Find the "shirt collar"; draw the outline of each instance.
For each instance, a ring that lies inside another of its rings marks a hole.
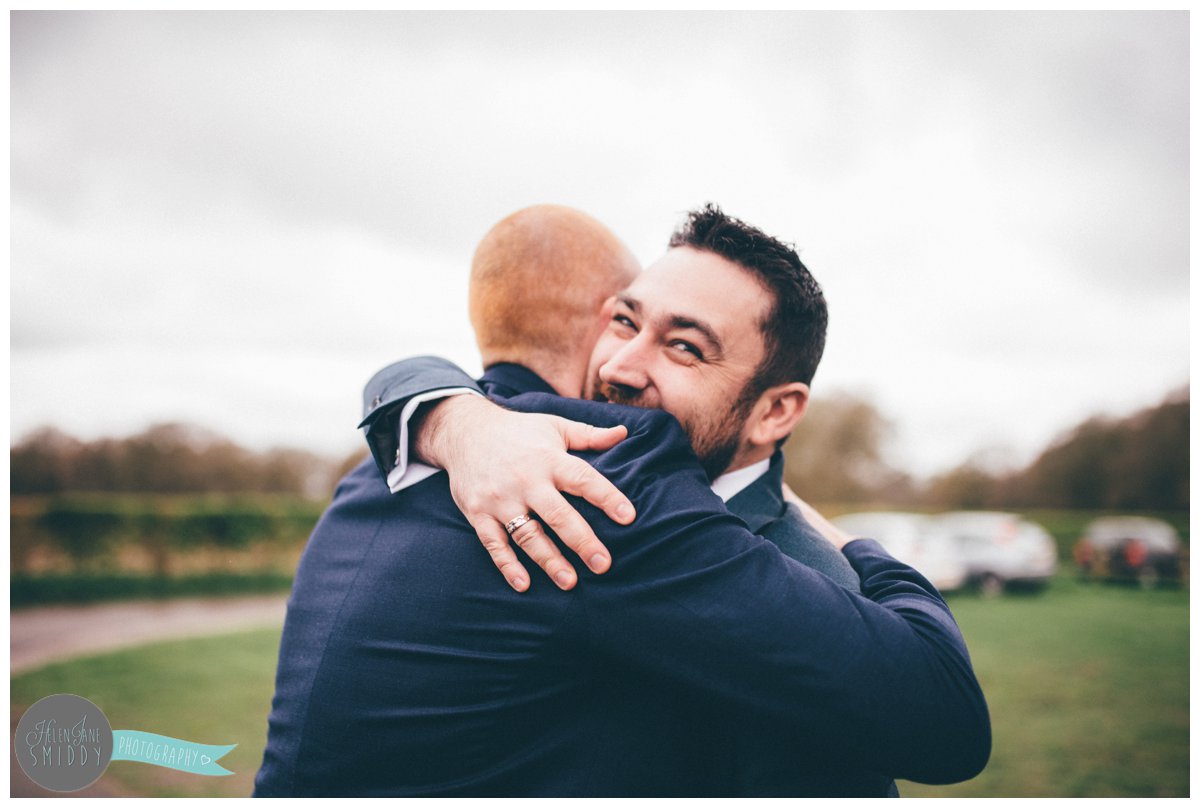
[[[756,480],[770,468],[770,458],[766,458],[749,466],[722,474],[711,483],[712,490],[726,502]]]

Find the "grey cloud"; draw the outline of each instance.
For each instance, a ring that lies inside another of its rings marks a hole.
[[[993,337],[1004,327],[972,304],[996,272],[997,257],[1024,262],[1012,283],[1042,274],[1079,293],[1058,315],[1072,356],[1113,354],[1112,341],[1073,309],[1128,310],[1132,329],[1160,328],[1162,343],[1138,343],[1147,350],[1184,338],[1188,287],[1188,43],[1186,14],[906,14],[46,13],[14,12],[11,21],[12,341],[15,360],[91,345],[90,362],[118,361],[130,343],[228,353],[240,347],[288,356],[341,354],[386,359],[466,337],[465,320],[452,321],[472,245],[493,222],[517,207],[546,200],[576,205],[603,219],[651,261],[685,208],[710,200],[797,243],[833,294],[832,364],[821,379],[888,378],[876,355],[895,356],[913,368],[932,355],[946,372],[1006,359]],[[1010,346],[1024,358],[1054,331],[1035,327]],[[933,295],[967,337],[938,330]],[[37,409],[36,393],[14,384],[14,408]],[[948,382],[932,370],[921,377],[934,399]],[[1014,318],[1040,319],[1013,295]],[[1069,405],[1083,411],[1096,400],[1088,391]]]

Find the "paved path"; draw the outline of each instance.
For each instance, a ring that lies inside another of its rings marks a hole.
[[[224,633],[260,627],[282,626],[286,608],[286,594],[231,598],[199,598],[135,601],[99,605],[43,607],[12,612],[10,616],[10,674],[14,675],[52,662],[170,639]]]

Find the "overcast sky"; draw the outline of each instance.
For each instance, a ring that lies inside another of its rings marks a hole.
[[[361,386],[377,368],[397,358],[433,352],[480,370],[465,307],[467,269],[475,243],[497,219],[531,203],[553,202],[581,208],[608,224],[649,264],[685,211],[709,200],[797,246],[830,301],[831,330],[813,396],[838,388],[869,396],[896,425],[895,459],[920,474],[944,469],[983,449],[1014,464],[1028,460],[1053,437],[1091,413],[1126,414],[1189,382],[1189,42],[1187,13],[772,13],[768,14],[14,13],[11,18],[11,423],[14,439],[45,423],[83,437],[130,434],[153,422],[185,420],[213,428],[255,448],[291,444],[337,455],[356,448]]]

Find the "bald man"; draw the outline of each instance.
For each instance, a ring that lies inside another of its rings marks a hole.
[[[617,523],[579,504],[621,568],[567,591],[539,581],[521,593],[504,586],[450,493],[445,475],[432,475],[393,496],[369,459],[345,477],[305,549],[288,606],[264,760],[256,781],[256,795],[567,796],[769,793],[886,794],[892,775],[938,783],[972,776],[982,768],[990,747],[987,713],[961,637],[936,589],[870,541],[851,541],[844,550],[863,578],[865,599],[787,557],[729,513],[711,488],[679,423],[662,411],[566,399],[567,372],[585,365],[591,346],[578,336],[550,334],[551,343],[512,346],[511,360],[489,366],[482,385],[513,408],[600,425],[586,463],[631,496],[638,518]],[[531,295],[567,286],[563,307],[612,296],[622,272],[584,261],[566,284],[541,284]],[[555,228],[536,226],[514,231],[529,250],[520,265],[558,274],[575,237],[554,238]],[[748,727],[783,744],[767,770],[739,758],[736,737]],[[587,333],[602,326],[596,312],[571,326]],[[586,226],[602,243],[618,243],[598,222]]]
[[[592,347],[608,322],[607,300],[629,285],[641,270],[632,252],[601,223],[581,211],[559,205],[536,205],[519,211],[500,221],[484,236],[473,255],[469,285],[469,314],[485,369],[512,365],[535,369],[542,380],[560,395],[579,398]],[[449,381],[456,390],[462,377],[438,364],[406,365],[399,374],[379,373],[368,387],[365,404],[368,413],[362,424],[379,467],[392,485],[400,480],[409,464],[407,460],[409,416],[435,391],[442,396]],[[627,501],[600,476],[590,474],[574,489],[615,515],[616,506]],[[407,485],[424,478],[435,469],[417,465],[404,479]],[[398,389],[406,390],[407,411],[388,410]],[[501,386],[501,394],[512,395],[514,389],[493,378],[491,384]],[[482,536],[501,527],[484,522],[480,527]],[[560,423],[565,434],[575,425]]]
[[[508,216],[490,230],[480,242],[473,257],[469,286],[469,313],[484,366],[520,362],[537,368],[540,376],[562,395],[578,397],[587,368],[584,353],[569,346],[594,346],[608,319],[602,312],[604,301],[629,285],[641,270],[634,254],[598,221],[578,210],[556,205],[536,205]]]

